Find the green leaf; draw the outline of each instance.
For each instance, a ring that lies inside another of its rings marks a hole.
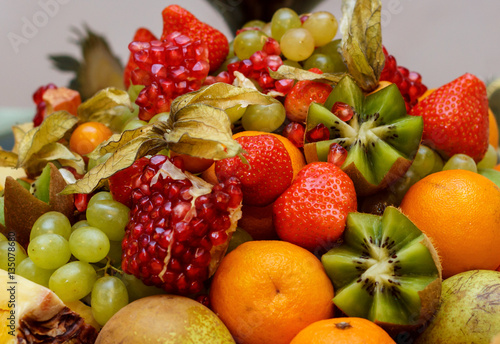
[[[55,68],[61,71],[70,72],[77,72],[80,67],[80,62],[75,58],[71,56],[65,55],[49,55],[49,59],[51,60],[54,65]]]
[[[231,123],[225,111],[215,107],[201,103],[196,103],[182,108],[170,116],[172,129],[168,132],[165,138],[169,144],[169,148],[177,153],[217,160],[231,157],[243,152],[241,147],[238,142],[232,139]]]
[[[303,69],[290,66],[286,65],[281,65],[276,72],[269,69],[270,76],[275,79],[291,79],[300,81],[303,80],[310,80],[319,81],[334,85],[338,83],[345,73],[326,73],[320,74],[308,71]]]
[[[115,123],[120,123],[122,122],[115,120],[125,113],[132,110],[132,106],[129,95],[126,91],[114,88],[107,88],[98,92],[92,97],[83,103],[78,108],[78,117],[84,122],[93,121],[100,122],[108,126],[114,131],[118,131],[122,128],[115,128],[113,127]]]
[[[66,111],[57,111],[46,118],[41,125],[30,130],[26,133],[19,144],[18,151],[19,158],[17,167],[23,167],[28,163],[32,156],[41,151],[44,146],[58,141],[78,123],[78,118]]]
[[[372,91],[377,87],[379,78],[385,62],[382,45],[381,24],[381,0],[344,0],[342,4],[343,16],[341,24],[342,40],[342,52],[349,72],[363,90],[368,92]]]

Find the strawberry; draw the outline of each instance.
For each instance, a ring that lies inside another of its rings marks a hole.
[[[282,240],[290,242],[312,251],[324,252],[341,236],[344,230],[348,213],[356,211],[357,207],[357,200],[353,182],[339,167],[331,163],[323,162],[316,162],[307,165],[301,170],[292,184],[273,204],[273,221],[277,234]]]
[[[271,203],[283,192],[290,186],[294,176],[293,171],[294,166],[289,153],[282,140],[288,140],[283,137],[278,138],[278,135],[265,133],[261,133],[253,136],[245,136],[233,137],[242,147],[246,153],[242,154],[247,161],[246,163],[238,156],[221,160],[215,163],[215,173],[219,181],[234,176],[242,182],[243,204],[255,206],[265,206]],[[289,142],[288,142],[289,149],[299,150]],[[241,135],[246,135],[246,132],[242,132]]]
[[[320,82],[308,80],[303,80],[297,82],[293,87],[286,97],[284,104],[288,120],[296,122],[305,122],[309,106],[313,102],[323,104],[332,90],[330,85]]]
[[[414,106],[410,114],[416,116],[422,116],[424,121],[423,142],[448,157],[461,153],[468,155],[478,162],[482,159],[488,147],[489,126],[487,93],[484,83],[472,74],[466,73],[460,77],[440,87]]]
[[[154,34],[149,31],[148,29],[144,28],[139,28],[136,32],[133,39],[134,42],[150,42],[157,39]],[[135,62],[134,58],[133,53],[131,53],[127,64],[124,70],[124,83],[127,89],[130,85],[130,79],[132,71],[138,68],[137,64]]]
[[[193,40],[200,40],[205,43],[209,48],[209,54],[210,72],[217,70],[227,57],[229,50],[229,44],[227,38],[221,32],[205,23],[201,22],[192,14],[183,8],[177,5],[170,5],[163,10],[162,14],[164,24],[162,38],[163,39],[170,34],[176,31],[181,33],[189,37]]]

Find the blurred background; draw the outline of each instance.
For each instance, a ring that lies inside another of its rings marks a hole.
[[[59,86],[66,86],[71,78],[70,74],[56,71],[47,57],[52,54],[68,54],[80,58],[82,53],[72,41],[77,37],[69,28],[74,27],[82,28],[85,24],[97,33],[106,36],[112,49],[124,65],[128,58],[127,46],[137,28],[143,26],[159,35],[162,30],[161,10],[169,4],[178,3],[202,20],[218,29],[232,39],[234,31],[223,18],[232,18],[233,28],[244,14],[252,15],[260,13],[263,17],[274,11],[271,0],[263,1],[261,6],[257,0],[211,0],[155,1],[89,0],[85,1],[67,0],[19,0],[0,2],[0,49],[1,53],[0,74],[0,126],[4,127],[12,122],[22,122],[29,108],[35,110],[30,96],[40,85],[52,82]],[[497,42],[500,35],[500,26],[497,18],[500,11],[500,1],[482,0],[382,0],[383,43],[399,64],[419,72],[428,88],[437,87],[467,72],[475,74],[486,82],[500,75],[500,46]],[[298,8],[298,13],[304,5],[313,4],[313,10],[328,10],[341,19],[340,0],[305,1],[279,0],[279,4]]]

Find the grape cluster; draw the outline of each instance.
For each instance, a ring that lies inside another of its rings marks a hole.
[[[89,200],[86,213],[86,219],[79,221],[72,225],[66,216],[56,211],[48,212],[39,217],[32,227],[27,251],[15,241],[16,259],[16,274],[51,289],[66,303],[83,299],[89,302],[95,319],[99,324],[104,325],[113,314],[133,300],[151,294],[151,287],[147,287],[132,276],[121,275],[118,269],[121,263],[121,243],[128,220],[129,209],[121,203],[113,199],[110,193],[102,191],[96,194]],[[3,235],[0,239],[0,257],[5,256],[10,245]],[[0,258],[0,268],[7,270],[6,261]]]

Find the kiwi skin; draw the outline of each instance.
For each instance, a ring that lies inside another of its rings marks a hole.
[[[400,241],[397,253],[410,242],[412,247],[417,244],[422,244],[428,251],[427,257],[434,263],[437,274],[435,278],[421,290],[416,292],[420,301],[420,308],[418,314],[408,314],[409,318],[399,323],[392,323],[385,322],[375,319],[370,319],[386,330],[392,336],[401,338],[422,331],[434,315],[439,305],[441,292],[442,276],[442,270],[438,254],[428,237],[426,236],[406,218],[406,221],[414,227],[411,234],[402,233],[401,237],[411,236],[410,241]],[[361,283],[367,283],[367,280],[361,282],[361,277],[367,269],[358,268],[361,263],[356,260],[351,261],[354,268],[347,272],[343,266],[349,260],[352,255],[348,252],[362,253],[359,258],[367,259],[368,257],[360,257],[364,254],[358,249],[365,244],[358,242],[352,242],[352,235],[350,240],[345,237],[344,243],[337,247],[331,250],[322,257],[323,264],[327,273],[332,280],[336,290],[336,298],[345,288],[349,288],[349,294],[344,294],[343,298],[345,303],[346,298],[352,297],[356,299],[358,303],[365,303],[368,308],[372,305],[366,302],[366,296],[360,294],[356,297],[357,289],[356,284]],[[361,315],[350,306],[350,309],[343,309],[342,300],[337,301],[333,300],[340,315],[347,316],[353,316],[370,317]],[[364,223],[360,228],[366,228],[370,226],[377,229],[378,224],[377,219],[379,216],[368,214],[360,214],[370,221],[369,224]],[[389,206],[386,211],[399,213],[397,219],[404,215],[396,207]],[[367,242],[370,233],[362,229],[363,237],[363,241]],[[372,261],[374,257],[379,262],[374,266],[383,266],[386,262],[370,255]],[[352,275],[355,270],[359,270],[359,275]],[[336,254],[338,258],[333,258],[328,254]],[[385,244],[380,243],[378,247],[384,248]],[[388,239],[388,233],[384,231],[384,236]],[[408,270],[405,275],[407,276],[413,270]],[[350,229],[348,227],[344,233],[348,233]],[[364,312],[369,313],[365,307]],[[409,269],[407,265],[404,269]],[[347,245],[342,248],[343,244]],[[423,270],[428,271],[425,267]],[[406,255],[406,259],[410,258]],[[418,276],[418,272],[414,273]]]

